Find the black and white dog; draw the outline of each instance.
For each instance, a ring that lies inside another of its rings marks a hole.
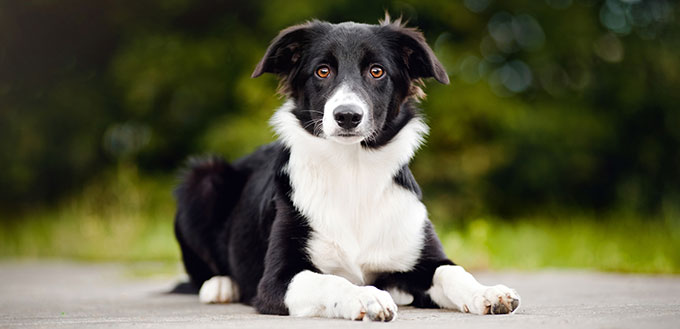
[[[478,314],[502,314],[515,312],[519,305],[519,295],[504,285],[484,286],[446,257],[421,200],[421,192],[407,165],[429,131],[416,106],[421,95],[420,79],[431,77],[444,84],[449,82],[447,74],[420,32],[403,26],[399,20],[390,23],[389,17],[378,26],[350,22],[338,24],[314,21],[284,29],[273,41],[251,76],[256,77],[264,73],[278,74],[286,101],[270,121],[280,139],[231,164],[217,158],[193,160],[177,190],[178,206],[175,227],[185,266],[192,282],[200,288],[199,299],[206,303],[242,302],[253,305],[260,313],[389,321],[395,319],[398,305],[445,308]]]

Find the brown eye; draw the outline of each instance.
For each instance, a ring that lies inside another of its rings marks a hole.
[[[316,73],[318,77],[323,78],[327,78],[330,74],[330,69],[328,66],[324,65],[317,68]]]
[[[370,73],[372,77],[377,79],[382,77],[384,75],[384,71],[382,67],[375,65],[376,66],[372,66],[370,70]]]

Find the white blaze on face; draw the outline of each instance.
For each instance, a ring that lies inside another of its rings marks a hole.
[[[370,127],[371,113],[368,105],[359,94],[351,90],[346,84],[341,84],[335,91],[325,104],[322,125],[324,135],[331,139],[342,143],[349,144],[357,143],[363,140],[370,131]],[[361,123],[356,127],[356,131],[359,136],[355,137],[341,137],[336,135],[342,130],[336,121],[333,113],[336,108],[343,105],[350,106],[356,106],[361,109],[363,116]]]

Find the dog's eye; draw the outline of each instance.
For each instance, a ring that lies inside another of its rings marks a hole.
[[[329,67],[325,65],[321,65],[323,66],[318,67],[316,71],[317,76],[321,78],[326,78],[330,75],[330,71],[331,72]]]
[[[370,73],[372,77],[377,79],[382,77],[384,74],[384,69],[381,67],[377,65],[375,65],[370,68]]]

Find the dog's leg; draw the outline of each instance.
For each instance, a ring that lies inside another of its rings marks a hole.
[[[239,290],[237,284],[227,276],[215,276],[204,282],[199,292],[199,298],[200,302],[208,304],[211,303],[224,303],[237,302],[239,298]]]
[[[437,267],[433,279],[433,284],[428,292],[432,300],[441,307],[459,310],[463,312],[483,315],[486,314],[506,314],[515,312],[518,308],[520,303],[520,298],[516,291],[503,285],[485,286],[481,284],[469,273],[459,266],[451,265]]]
[[[218,157],[204,157],[190,160],[181,182],[175,192],[177,199],[177,211],[175,219],[175,231],[186,271],[192,283],[197,288],[201,286],[212,277],[230,275],[228,253],[220,251],[227,249],[229,242],[227,238],[221,238],[229,225],[229,214],[238,200],[245,180],[244,176],[228,163]],[[205,287],[212,286],[212,282]],[[216,299],[209,302],[217,302]]]
[[[309,271],[303,271],[294,276],[287,289],[284,302],[291,316],[341,318],[356,320],[390,321],[396,318],[397,308],[389,293],[371,286],[357,286],[342,277],[326,274],[321,274]]]

